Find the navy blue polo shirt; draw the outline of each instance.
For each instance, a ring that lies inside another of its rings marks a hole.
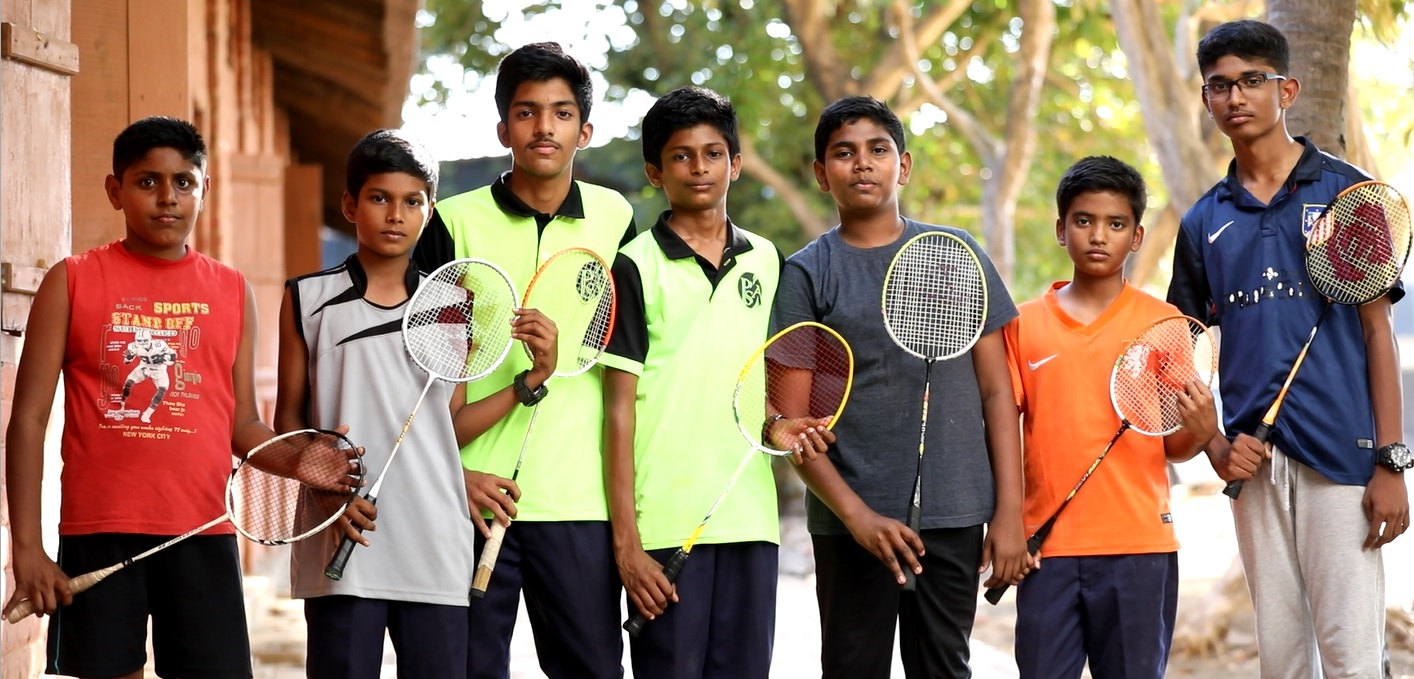
[[[1228,436],[1253,432],[1272,403],[1326,302],[1309,280],[1305,266],[1305,236],[1322,209],[1349,185],[1370,179],[1365,172],[1320,150],[1310,141],[1298,137],[1305,150],[1287,181],[1267,205],[1243,188],[1233,160],[1226,175],[1184,215],[1177,240],[1168,301],[1187,314],[1221,326],[1220,367],[1224,425]],[[1284,452],[1337,484],[1364,485],[1371,479],[1374,461],[1374,425],[1362,326],[1356,307],[1335,305],[1327,316],[1285,400],[1270,439]],[[1401,283],[1388,294],[1393,302],[1404,296]]]

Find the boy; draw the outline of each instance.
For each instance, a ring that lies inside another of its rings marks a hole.
[[[826,107],[815,130],[815,174],[820,190],[832,194],[841,224],[789,258],[783,271],[772,326],[778,328],[809,319],[836,329],[853,348],[857,368],[850,403],[833,430],[839,439],[827,454],[798,467],[808,487],[807,516],[816,556],[824,677],[882,677],[890,672],[894,627],[898,623],[902,658],[908,677],[969,677],[969,638],[976,607],[979,567],[996,566],[989,583],[1018,581],[1028,565],[1021,520],[1021,468],[1017,409],[1011,394],[1001,329],[1017,312],[987,256],[966,231],[904,219],[899,210],[898,191],[908,180],[912,160],[905,149],[902,123],[885,104],[869,97],[846,97]],[[893,257],[913,235],[943,229],[966,240],[986,266],[989,310],[983,336],[968,356],[933,366],[934,404],[943,404],[930,422],[924,468],[921,534],[915,534],[901,522],[910,499],[917,459],[922,365],[891,342],[878,313],[883,277]],[[901,594],[899,587],[905,580],[900,562],[917,575],[917,594]]]
[[[113,565],[222,515],[232,453],[241,456],[274,435],[256,415],[253,368],[256,321],[252,289],[240,273],[185,246],[209,188],[206,144],[190,122],[154,116],[130,124],[114,141],[113,172],[104,182],[112,207],[124,212],[125,238],[66,259],[49,270],[32,305],[8,434],[7,471],[16,587],[6,611],[23,599],[33,599],[40,613],[53,613],[48,632],[48,673],[87,677],[140,677],[145,660],[149,614],[158,676],[250,677],[252,672],[234,527],[227,523],[131,565],[80,596],[70,597],[66,577]],[[47,558],[40,541],[40,493],[45,429],[61,371],[65,388],[59,564]],[[179,391],[165,391],[168,361],[190,377]],[[119,382],[126,363],[140,355],[146,372]],[[140,399],[143,414],[125,404],[130,397]]]
[[[1046,563],[1022,581],[1017,594],[1016,658],[1022,679],[1079,678],[1087,661],[1095,679],[1163,679],[1177,605],[1177,541],[1169,508],[1167,461],[1186,461],[1217,433],[1212,393],[1196,380],[1178,398],[1184,428],[1162,439],[1126,432],[1066,510],[1042,549]],[[1128,255],[1141,249],[1146,187],[1137,170],[1111,157],[1089,157],[1072,164],[1058,184],[1056,237],[1075,265],[1072,280],[1055,283],[1042,297],[1019,306],[1020,315],[1003,330],[1016,399],[1023,417],[1025,529],[1032,534],[1050,517],[1121,425],[1107,398],[1111,367],[1122,348],[1159,319],[1177,314],[1176,308],[1126,284],[1123,268]]]
[[[769,240],[735,226],[727,216],[726,197],[730,183],[739,177],[741,161],[736,114],[730,102],[711,90],[685,86],[658,99],[642,120],[644,167],[650,184],[661,189],[670,204],[653,228],[625,246],[613,265],[618,301],[614,333],[603,361],[608,445],[607,465],[616,562],[631,604],[651,621],[630,645],[635,676],[681,679],[708,677],[765,677],[769,673],[774,630],[779,534],[775,485],[768,457],[757,455],[713,515],[674,586],[662,575],[663,564],[686,541],[749,449],[737,429],[731,406],[736,374],[765,339],[781,266],[780,254]]]
[[[1226,175],[1185,215],[1177,241],[1169,300],[1185,313],[1221,324],[1222,380],[1225,431],[1235,438],[1215,437],[1206,451],[1222,480],[1250,480],[1232,505],[1239,547],[1255,609],[1262,677],[1383,676],[1384,601],[1381,547],[1408,529],[1408,499],[1403,473],[1408,466],[1391,306],[1405,294],[1401,283],[1381,299],[1359,307],[1333,305],[1289,391],[1266,450],[1251,435],[1270,406],[1325,303],[1311,287],[1304,267],[1304,239],[1315,217],[1342,189],[1369,178],[1363,171],[1320,151],[1309,140],[1288,135],[1284,111],[1297,100],[1301,83],[1288,76],[1289,46],[1281,32],[1258,21],[1236,21],[1217,26],[1197,48],[1204,105],[1220,130],[1231,140],[1235,158]]]
[[[579,375],[554,381],[555,395],[543,404],[542,421],[557,423],[555,432],[540,431],[530,441],[518,479],[524,494],[518,500],[518,524],[507,532],[486,597],[471,601],[469,677],[503,679],[509,675],[509,647],[523,587],[542,670],[552,679],[621,677],[620,586],[614,563],[603,468],[603,399],[599,369]],[[496,129],[501,144],[512,151],[512,169],[487,187],[441,201],[414,256],[426,271],[456,257],[477,256],[503,267],[522,295],[539,265],[562,248],[587,247],[608,262],[633,233],[632,207],[616,192],[572,179],[574,153],[589,144],[592,85],[587,68],[553,43],[537,43],[514,50],[499,65],[495,96],[501,120]],[[531,409],[527,406],[498,422],[461,451],[463,466],[511,476],[526,435]],[[515,350],[493,375],[467,387],[467,399],[475,400],[515,377],[521,403],[531,407],[546,395],[540,383],[526,379],[530,361]]]
[[[437,380],[403,443],[404,447],[379,495],[380,512],[360,496],[336,528],[294,545],[291,554],[292,595],[304,599],[308,630],[307,675],[311,678],[377,676],[381,666],[385,628],[397,651],[398,670],[402,676],[460,679],[466,676],[468,584],[475,566],[468,503],[507,522],[514,512],[515,483],[505,478],[463,470],[455,451],[517,405],[510,384],[476,403],[467,404],[463,385]],[[411,251],[432,211],[438,178],[437,165],[425,148],[394,130],[379,130],[364,137],[350,153],[342,212],[355,226],[359,250],[337,267],[289,280],[282,310],[276,424],[283,432],[344,421],[357,423],[348,435],[368,451],[363,462],[375,473],[382,473],[407,411],[415,402],[428,377],[405,352],[400,331],[405,305],[423,278],[410,261]],[[529,377],[540,384],[554,369],[556,350],[554,326],[534,310],[519,310],[512,337],[525,341],[537,359]],[[341,581],[329,580],[322,572],[345,534],[370,549],[354,554]],[[381,513],[386,531],[371,539],[360,534]],[[483,533],[489,532],[478,511],[474,519]],[[449,402],[451,418],[436,404]]]

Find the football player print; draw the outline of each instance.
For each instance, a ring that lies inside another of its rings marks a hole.
[[[155,387],[155,392],[148,406],[139,417],[143,423],[150,423],[154,413],[162,401],[169,387],[169,365],[175,363],[177,356],[165,340],[153,338],[150,329],[138,328],[134,332],[133,340],[129,342],[123,355],[124,364],[136,363],[124,382],[119,401],[120,410],[127,410],[127,401],[135,384],[150,379]]]

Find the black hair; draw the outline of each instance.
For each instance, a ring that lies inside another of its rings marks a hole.
[[[539,42],[525,45],[513,51],[500,62],[497,73],[495,92],[495,99],[501,122],[507,121],[512,100],[519,86],[526,82],[544,82],[559,78],[566,82],[575,96],[582,124],[588,122],[591,108],[593,87],[589,71],[583,63],[564,52],[557,42]]]
[[[380,129],[366,135],[355,144],[348,157],[346,168],[346,189],[351,196],[357,197],[369,176],[377,174],[404,173],[425,181],[429,200],[435,200],[439,178],[439,166],[425,146],[398,130],[390,129]]]
[[[1254,20],[1238,20],[1219,25],[1202,38],[1198,45],[1196,54],[1200,72],[1205,73],[1223,57],[1234,56],[1247,61],[1266,63],[1280,75],[1288,72],[1290,61],[1290,51],[1287,39],[1278,29],[1266,23]]]
[[[208,153],[205,143],[195,126],[184,120],[163,116],[150,116],[132,123],[115,138],[113,145],[112,167],[114,176],[121,182],[125,170],[144,158],[152,150],[158,148],[170,148],[178,152],[187,161],[205,171]]]
[[[1056,193],[1056,200],[1059,219],[1064,220],[1074,200],[1082,194],[1094,192],[1112,192],[1127,198],[1137,224],[1142,221],[1147,199],[1146,183],[1138,170],[1128,164],[1109,156],[1091,156],[1081,159],[1070,166],[1059,181]]]
[[[699,87],[689,86],[673,90],[656,101],[644,117],[641,125],[643,140],[643,155],[645,162],[662,170],[662,152],[671,136],[677,131],[705,124],[713,127],[725,138],[730,153],[733,157],[740,153],[740,146],[736,113],[730,101],[715,91]]]
[[[830,136],[845,125],[867,117],[887,130],[895,143],[900,156],[906,151],[903,125],[899,119],[884,102],[869,96],[849,96],[838,100],[831,104],[823,111],[817,124],[814,137],[815,160],[823,162]]]

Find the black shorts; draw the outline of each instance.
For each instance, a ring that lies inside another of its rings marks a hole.
[[[237,545],[235,535],[196,536],[133,564],[74,597],[72,605],[60,607],[49,621],[47,673],[74,676],[117,676],[141,670],[146,661],[148,615],[152,620],[155,671],[160,677],[248,679],[252,671]],[[170,537],[132,534],[96,534],[60,537],[58,564],[71,577],[112,565],[165,542]]]

